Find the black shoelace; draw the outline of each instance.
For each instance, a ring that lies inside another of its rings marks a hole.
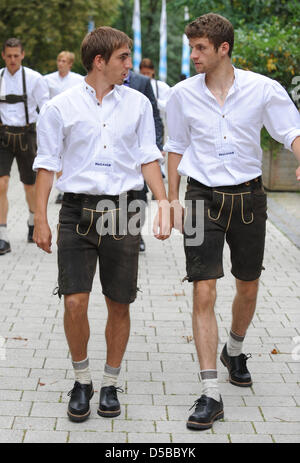
[[[201,405],[206,405],[206,400],[202,395],[201,397],[194,402],[194,404],[188,409],[190,410],[195,407],[196,409]]]
[[[250,358],[252,358],[252,354],[250,353],[246,354],[242,354],[241,361],[242,359],[241,368],[241,372],[243,373],[247,373],[248,371],[246,365],[247,360]]]

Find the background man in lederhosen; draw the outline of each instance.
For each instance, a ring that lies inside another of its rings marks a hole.
[[[21,181],[24,185],[26,199],[29,208],[28,231],[27,242],[32,242],[34,224],[35,196],[35,173],[32,169],[33,160],[36,154],[36,136],[35,123],[38,115],[37,106],[40,110],[42,106],[49,98],[48,87],[42,76],[37,72],[21,65],[25,54],[20,39],[10,38],[3,44],[2,55],[6,67],[0,71],[0,256],[11,251],[7,230],[8,199],[7,194],[11,168],[14,158],[16,158]]]

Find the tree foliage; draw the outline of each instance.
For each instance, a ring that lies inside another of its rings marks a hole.
[[[56,70],[56,57],[59,52],[66,49],[75,53],[76,58],[73,70],[84,72],[80,62],[80,45],[86,33],[89,19],[93,18],[96,26],[111,24],[117,13],[120,0],[46,0],[1,0],[0,7],[0,39],[2,44],[8,37],[18,37],[23,42],[26,54],[24,64],[42,73],[46,73]]]

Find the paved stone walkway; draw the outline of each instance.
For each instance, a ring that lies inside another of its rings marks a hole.
[[[252,388],[238,388],[228,383],[228,373],[219,362],[220,387],[225,407],[225,419],[215,423],[213,429],[205,432],[193,432],[186,429],[185,422],[189,414],[189,408],[200,395],[199,371],[192,334],[191,319],[192,300],[190,283],[180,281],[186,275],[181,235],[174,233],[170,239],[162,243],[149,236],[145,236],[147,250],[140,257],[139,284],[141,291],[132,307],[132,333],[123,365],[120,383],[126,392],[119,395],[122,403],[122,415],[114,419],[103,419],[97,415],[99,385],[105,360],[105,345],[104,334],[106,310],[97,277],[95,281],[89,311],[91,330],[89,353],[94,384],[97,391],[92,400],[90,420],[80,424],[71,423],[66,417],[67,393],[73,386],[73,371],[63,329],[63,303],[50,293],[56,285],[56,250],[53,244],[53,255],[45,254],[34,245],[26,243],[26,225],[27,215],[23,191],[14,168],[9,194],[10,204],[9,223],[12,252],[0,258],[0,385],[0,442],[86,442],[125,443],[280,442],[300,442],[300,388],[299,384],[300,362],[300,250],[272,222],[268,221],[266,252],[256,314],[249,329],[245,344],[245,352],[252,352],[252,357],[248,362],[254,383]],[[231,316],[231,302],[234,291],[234,280],[230,273],[228,249],[225,254],[225,277],[218,282],[218,295],[216,310],[219,327],[219,352],[227,339]],[[57,192],[53,191],[50,201],[49,214],[54,236],[59,207],[53,203]],[[294,229],[299,231],[300,217]]]

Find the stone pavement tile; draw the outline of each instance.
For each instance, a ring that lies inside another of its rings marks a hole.
[[[258,361],[255,357],[255,362],[253,359],[249,360],[247,364],[249,369],[250,373],[260,374],[264,373],[269,374],[272,379],[273,375],[274,374],[289,373],[290,371],[288,367],[284,362],[280,363],[276,363],[270,362],[270,357],[268,361]]]
[[[68,442],[71,443],[125,443],[127,439],[126,433],[121,433],[99,432],[89,432],[71,431]]]
[[[133,433],[129,432],[128,435],[128,442],[131,443],[161,443],[169,443],[171,442],[171,438],[170,434],[154,433]]]
[[[265,421],[270,422],[298,422],[299,424],[300,416],[300,409],[296,407],[291,407],[275,406],[271,407],[263,406],[262,405],[261,410]]]
[[[272,387],[272,386],[268,384],[256,383],[257,384],[253,384],[252,388],[254,392],[255,395],[262,396],[266,395],[266,396],[270,395],[277,396],[290,396],[295,394],[299,394],[300,390],[300,385],[298,384],[282,384],[277,383],[275,387]]]
[[[282,374],[283,379],[285,383],[298,383],[299,381],[299,372],[298,374],[294,373],[295,374]]]
[[[97,407],[92,406],[91,409],[91,414],[89,419],[81,423],[71,422],[67,416],[67,407],[65,407],[65,417],[58,417],[56,425],[56,430],[65,431],[98,432],[112,432],[112,420],[103,418],[97,415]]]
[[[13,429],[23,430],[46,431],[53,431],[55,427],[56,422],[56,418],[50,418],[42,417],[44,418],[28,417],[16,417],[13,425]]]
[[[153,405],[152,406],[144,405],[145,406],[137,405],[127,405],[127,419],[132,420],[143,420],[148,421],[159,420],[163,420],[167,419],[166,407]]]
[[[56,403],[60,402],[61,393],[59,392],[29,391],[24,391],[22,395],[22,401],[43,402],[47,402]]]
[[[6,368],[0,367],[0,377],[4,376],[11,377],[28,377],[30,372],[30,369],[22,368],[10,367]]]
[[[260,396],[254,395],[256,396],[248,397],[242,397],[245,402],[246,406],[250,406],[250,407],[254,406],[277,407],[295,407],[295,402],[293,398],[294,397],[282,395],[283,396],[274,396],[266,395]]]
[[[297,423],[275,422],[253,422],[253,424],[257,433],[260,434],[289,435],[293,434],[300,435],[300,422],[298,421]]]
[[[129,361],[128,359],[127,364],[127,370],[128,372],[133,371],[156,371],[161,372],[161,365],[159,361]]]
[[[266,435],[259,434],[249,435],[240,434],[232,435],[230,433],[230,441],[233,443],[261,443],[273,443],[273,441],[272,436],[266,434]]]
[[[116,432],[140,433],[154,433],[156,429],[155,430],[155,425],[154,421],[129,420],[123,420],[117,419],[119,420],[113,420],[113,431]]]
[[[177,362],[173,361],[162,361],[163,372],[169,373],[175,371],[176,369],[182,372],[189,372],[198,373],[199,371],[199,365],[198,361],[189,362],[185,361],[180,361],[180,363],[179,360]]]
[[[183,381],[192,382],[196,382],[198,385],[200,382],[200,373],[193,372],[189,373],[187,373],[163,372],[164,373],[153,371],[155,372],[151,372],[151,376],[153,381],[163,381],[167,382],[170,381],[174,381],[185,382]]]
[[[127,384],[127,392],[130,394],[137,392],[140,394],[163,394],[164,392],[162,383],[156,382],[128,381]]]
[[[252,370],[253,371],[251,368],[251,374],[253,382],[258,383],[284,383],[284,381],[281,375],[279,374],[272,373],[272,375],[271,375],[268,373],[263,374],[261,373],[256,373],[252,374]]]
[[[300,443],[300,435],[290,434],[292,435],[281,435],[273,434],[273,438],[276,443]]]
[[[6,430],[0,429],[0,443],[23,443],[24,431]]]
[[[138,390],[136,393],[128,394],[119,394],[118,396],[120,403],[126,405],[124,404],[141,405],[152,405],[153,401],[152,397],[156,397],[157,395],[156,394],[153,396],[149,394],[150,395],[142,394],[138,394]]]
[[[65,404],[59,403],[43,403],[39,402],[33,404],[30,416],[37,417],[64,417],[66,414],[66,408]]]
[[[68,434],[67,432],[53,431],[32,431],[28,430],[25,435],[24,442],[25,443],[65,443],[67,442]]]
[[[21,399],[22,391],[12,390],[0,390],[0,401],[8,401],[13,400],[11,401],[16,401]],[[1,429],[1,425],[0,427]]]
[[[32,406],[32,402],[27,402],[15,401],[9,400],[11,401],[1,401],[0,404],[0,416],[28,416],[30,412]]]
[[[8,417],[9,416],[0,416],[0,430],[3,429],[10,429],[12,426],[14,419],[12,416]]]
[[[64,379],[65,377],[65,370],[61,370],[61,369],[57,370],[48,368],[35,369],[33,368],[30,372],[28,376],[29,377],[36,378],[40,378],[41,383],[42,382],[47,381],[54,381],[58,379]]]

